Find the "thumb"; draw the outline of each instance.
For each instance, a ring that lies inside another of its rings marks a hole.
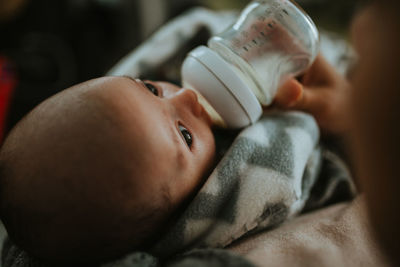
[[[278,89],[277,94],[275,97],[274,102],[278,107],[288,108],[294,106],[302,97],[304,89],[303,88],[302,84],[298,81],[296,79],[292,78],[287,81]]]

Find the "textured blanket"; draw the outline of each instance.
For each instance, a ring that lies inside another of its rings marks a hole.
[[[351,198],[354,193],[354,188],[346,168],[339,158],[319,145],[319,131],[314,119],[309,115],[298,112],[283,113],[271,112],[265,114],[259,122],[243,130],[232,143],[227,141],[228,150],[221,149],[223,156],[209,178],[172,227],[154,246],[150,254],[133,253],[117,261],[106,264],[103,266],[158,266],[165,259],[194,248],[204,247],[213,248],[223,248],[238,239],[256,232],[270,229],[304,211],[319,208],[327,204]],[[129,55],[110,71],[109,75],[129,75],[133,77],[179,82],[179,67],[186,53],[196,46],[204,44],[211,35],[220,31],[232,22],[235,14],[231,12],[217,13],[201,9],[196,9],[181,16],[169,23],[146,42]],[[44,266],[7,241],[3,250],[2,259],[3,266]],[[211,265],[212,259],[217,259],[218,266],[226,265],[232,259],[242,267],[245,263],[233,255],[221,250],[214,250],[203,253],[188,253],[186,257],[211,259],[206,265]],[[342,58],[340,55],[336,57],[330,56],[331,62]],[[224,143],[224,135],[216,140]]]
[[[230,149],[174,226],[168,233],[155,247],[153,252],[157,255],[168,256],[191,247],[224,247],[247,233],[274,226],[299,213],[306,203],[319,171],[321,160],[321,152],[318,146],[319,134],[317,125],[312,117],[302,113],[293,112],[291,113],[276,113],[266,114],[260,121],[241,132],[232,145]]]

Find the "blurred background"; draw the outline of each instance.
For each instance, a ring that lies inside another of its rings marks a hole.
[[[35,106],[48,97],[74,84],[104,75],[119,59],[133,49],[168,20],[195,6],[203,6],[213,9],[241,9],[250,1],[246,0],[55,0],[0,0],[0,133],[4,135],[18,121]],[[347,27],[356,8],[353,1],[345,0],[299,0],[298,2],[311,16],[319,27],[347,36]]]

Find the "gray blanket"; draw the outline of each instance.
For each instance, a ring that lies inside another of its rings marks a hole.
[[[155,266],[163,264],[165,259],[173,259],[170,266],[192,266],[186,262],[199,264],[221,266],[236,262],[242,267],[245,261],[239,257],[218,248],[223,248],[241,237],[272,228],[302,212],[318,208],[331,203],[351,198],[355,191],[346,167],[339,158],[319,144],[319,131],[314,119],[309,115],[298,112],[283,113],[271,112],[265,114],[259,122],[243,130],[230,145],[226,152],[209,178],[185,210],[163,237],[157,242],[149,253],[134,252],[119,260],[102,265],[105,266]],[[179,68],[183,58],[190,49],[205,42],[213,34],[221,30],[231,22],[235,13],[216,13],[201,9],[196,9],[179,17],[168,24],[111,70],[110,75],[123,75],[175,82],[179,82]],[[44,266],[7,240],[2,253],[2,262],[4,267],[29,266]],[[189,250],[207,247],[216,250],[199,250],[187,253]]]
[[[309,197],[311,189],[315,182],[321,164],[321,151],[318,145],[319,135],[318,128],[313,118],[303,113],[293,112],[289,113],[268,113],[260,121],[244,130],[238,136],[225,156],[215,169],[204,185],[171,230],[167,234],[154,248],[153,252],[157,255],[168,256],[191,247],[217,247],[222,248],[249,232],[272,227],[292,217],[301,211]]]

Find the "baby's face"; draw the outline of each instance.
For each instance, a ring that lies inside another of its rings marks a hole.
[[[20,246],[37,256],[48,260],[70,259],[71,255],[77,260],[106,258],[116,256],[149,241],[176,208],[190,196],[202,182],[212,164],[215,150],[210,120],[193,91],[182,89],[167,83],[144,82],[123,77],[105,77],[79,84],[52,97],[38,106],[10,133],[1,150],[1,161],[9,170],[7,177],[8,185],[12,190],[2,188],[7,194],[3,193],[1,204],[7,203],[7,210],[0,205],[2,218],[13,238]]]
[[[122,127],[123,131],[121,138],[125,138],[127,144],[134,152],[132,157],[133,173],[132,177],[139,180],[135,183],[141,193],[133,201],[140,202],[157,201],[161,197],[168,196],[173,205],[181,203],[187,196],[191,194],[202,181],[212,164],[215,151],[214,138],[211,129],[211,122],[208,115],[198,101],[195,93],[187,89],[182,89],[174,85],[163,82],[154,82],[137,80],[124,77],[108,77],[90,81],[85,85],[95,87],[94,92],[98,93],[100,99],[111,103],[115,118]]]

